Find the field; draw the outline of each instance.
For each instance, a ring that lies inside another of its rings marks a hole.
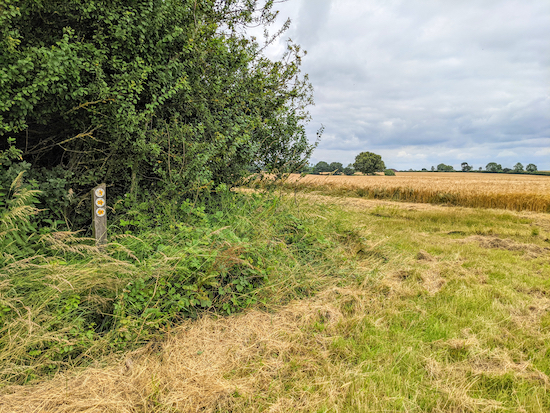
[[[522,412],[545,413],[550,411],[550,215],[540,213],[454,207],[297,193],[283,198],[277,209],[295,217],[295,224],[267,242],[282,254],[290,254],[295,246],[308,246],[294,251],[302,257],[300,262],[277,269],[263,290],[270,299],[239,314],[223,317],[213,314],[186,321],[166,332],[164,336],[130,352],[98,355],[90,366],[69,369],[25,385],[9,385],[0,390],[0,412],[435,412]],[[74,284],[71,274],[82,270],[67,264],[63,267],[48,266],[50,277],[57,271]],[[280,300],[283,291],[302,285],[301,292],[289,301]],[[247,223],[262,223],[262,209],[251,211]],[[389,179],[353,177],[352,182]]]
[[[302,177],[292,174],[287,185],[296,189],[309,191],[313,190],[328,194],[364,197],[374,199],[383,199],[463,206],[468,207],[497,208],[522,211],[550,212],[550,176],[468,173],[398,173],[394,176],[331,176],[309,175]]]

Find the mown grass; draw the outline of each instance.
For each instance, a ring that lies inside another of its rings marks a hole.
[[[0,399],[0,411],[29,411],[38,406],[44,411],[57,411],[62,400],[64,411],[128,411],[173,411],[292,412],[385,412],[550,412],[550,217],[540,214],[392,203],[302,195],[281,199],[281,208],[298,217],[306,232],[315,235],[317,249],[308,254],[311,243],[295,251],[303,260],[282,261],[264,290],[269,300],[242,313],[228,317],[205,317],[186,322],[157,344],[129,354],[111,367],[81,371],[76,378],[69,372],[37,386],[10,387]],[[295,288],[308,279],[306,292]],[[260,225],[255,211],[248,216]],[[295,240],[305,240],[302,233]]]
[[[515,411],[544,412],[550,410],[550,332],[547,319],[550,313],[550,275],[548,234],[533,236],[533,229],[536,225],[531,218],[499,212],[448,208],[423,211],[408,210],[397,206],[385,206],[363,211],[351,211],[342,208],[340,219],[347,221],[350,227],[359,228],[360,240],[367,246],[360,249],[366,260],[364,279],[357,284],[353,282],[347,285],[356,293],[336,301],[343,315],[336,326],[328,326],[322,316],[310,328],[310,333],[328,340],[326,359],[316,364],[320,368],[328,364],[323,373],[290,375],[298,380],[283,380],[286,390],[274,392],[272,402],[288,396],[290,387],[294,402],[287,407],[296,411]],[[312,400],[318,399],[317,392],[327,395],[341,386],[345,388],[337,399],[300,409],[299,403],[308,382],[330,382],[306,392]],[[337,365],[348,372],[341,377],[331,372]],[[258,401],[252,397],[249,407],[257,409]],[[508,243],[488,242],[507,239]]]

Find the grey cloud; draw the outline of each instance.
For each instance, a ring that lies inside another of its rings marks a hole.
[[[540,169],[550,170],[550,21],[550,3],[546,0],[427,0],[414,2],[403,0],[358,0],[320,1],[303,0],[291,2],[286,9],[295,23],[289,34],[309,52],[304,61],[303,71],[309,74],[315,89],[316,106],[311,111],[313,120],[307,131],[313,137],[320,124],[326,125],[325,134],[312,160],[351,162],[360,150],[378,150],[388,164],[401,169],[428,167],[441,162],[458,165],[464,161],[473,164],[494,161],[511,166],[516,162],[537,164]]]
[[[317,0],[313,1],[302,1],[300,7],[297,21],[295,26],[296,28],[296,39],[298,43],[304,43],[311,47],[313,47],[319,40],[320,31],[326,26],[331,7],[332,0]]]

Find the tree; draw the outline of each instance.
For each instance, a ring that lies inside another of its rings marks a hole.
[[[302,173],[306,174],[309,173],[313,173],[313,165],[305,164],[302,167],[296,170],[297,173]]]
[[[442,163],[437,166],[437,171],[442,172],[450,172],[454,171],[454,170],[453,166],[449,165],[444,165],[446,164]]]
[[[537,172],[537,166],[531,163],[532,164],[528,164],[526,168],[526,171],[530,173]]]
[[[323,161],[319,161],[313,168],[313,172],[314,174],[318,174],[322,172],[330,172],[332,171],[330,166],[327,162]]]
[[[396,175],[393,169],[385,169],[384,171],[384,175],[387,176],[396,176]]]
[[[355,171],[353,164],[350,164],[342,170],[344,174],[349,176],[354,175]]]
[[[474,168],[467,163],[468,162],[464,162],[461,164],[461,168],[463,172],[468,172],[472,170]]]
[[[491,172],[503,172],[502,167],[501,165],[494,162],[490,162],[490,163],[486,165],[486,171]]]
[[[381,172],[385,170],[385,165],[380,155],[375,154],[371,152],[362,152],[356,156],[354,164],[353,164],[355,169],[360,172],[367,175],[371,175],[377,172]]]
[[[524,171],[523,166],[522,164],[518,162],[514,167],[513,169],[515,173],[516,172],[519,173]]]
[[[291,42],[281,61],[272,61],[264,55],[260,43],[246,34],[245,27],[252,24],[267,26],[276,19],[272,1],[248,0],[198,1],[192,0],[144,0],[105,2],[18,0],[0,9],[0,152],[8,149],[7,138],[14,138],[16,147],[39,183],[64,182],[64,194],[70,188],[74,190],[76,201],[98,182],[108,182],[112,196],[122,196],[128,192],[149,199],[149,192],[186,195],[198,188],[213,188],[222,183],[234,185],[252,169],[275,173],[295,171],[305,164],[313,149],[306,136],[307,106],[312,103],[312,87],[299,70],[303,51]]]
[[[432,173],[433,172],[435,171],[435,167],[433,165],[431,168]]]
[[[337,162],[332,162],[329,166],[330,168],[330,172],[333,172],[337,174],[342,172],[343,171],[343,167],[342,163]]]

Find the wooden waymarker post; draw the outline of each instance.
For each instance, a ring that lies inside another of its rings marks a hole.
[[[93,189],[92,196],[93,232],[96,242],[96,246],[104,246],[107,242],[107,236],[106,195],[106,184],[103,183]]]

